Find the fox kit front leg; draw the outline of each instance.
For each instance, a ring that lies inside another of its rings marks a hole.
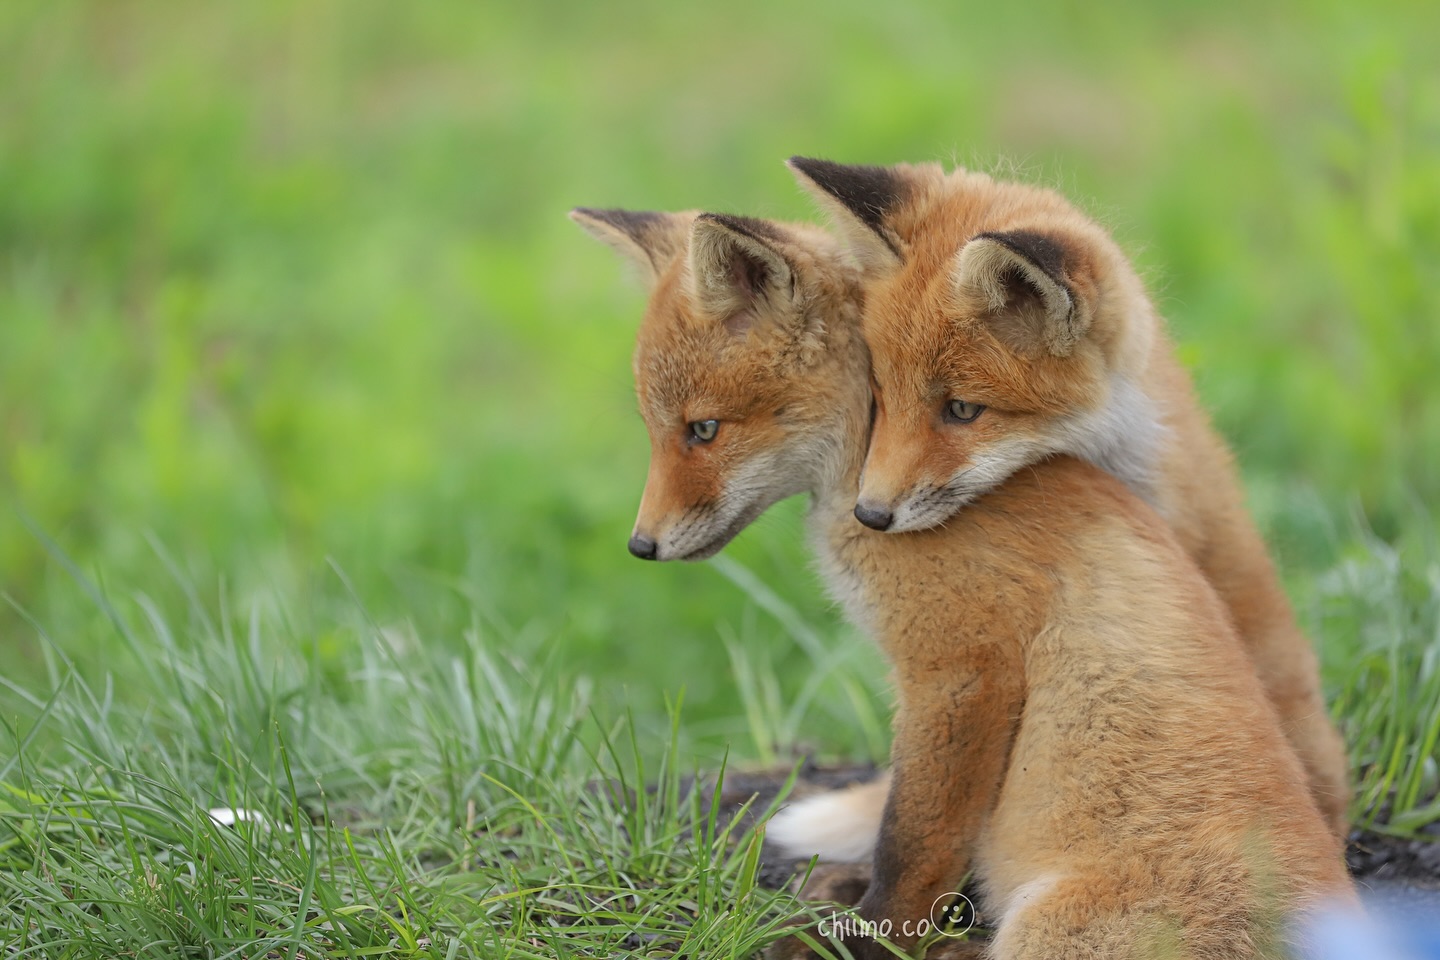
[[[971,861],[978,836],[998,794],[1024,698],[1023,668],[1016,657],[994,645],[971,649],[957,644],[954,655],[960,662],[911,658],[897,660],[896,677],[899,698],[892,755],[894,775],[874,858],[874,879],[856,910],[862,919],[880,924],[889,919],[889,940],[906,949],[913,947],[938,898],[957,890]],[[890,953],[870,940],[847,944],[857,957],[886,957]]]

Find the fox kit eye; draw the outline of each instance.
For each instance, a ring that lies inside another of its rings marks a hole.
[[[950,422],[967,423],[975,421],[987,407],[983,405],[952,398],[947,404],[945,410],[945,419]]]
[[[714,439],[718,431],[718,420],[711,419],[701,421],[691,422],[688,426],[689,433],[694,441],[704,443]]]

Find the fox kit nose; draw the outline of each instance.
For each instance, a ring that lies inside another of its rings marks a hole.
[[[655,560],[657,556],[657,542],[636,532],[628,541],[629,552],[635,557],[646,560]]]
[[[887,509],[876,509],[862,502],[856,505],[854,512],[856,519],[865,526],[878,531],[885,531],[893,524],[894,518],[893,513]]]

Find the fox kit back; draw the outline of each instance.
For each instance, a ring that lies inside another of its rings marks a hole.
[[[1000,924],[992,950],[995,957],[1157,957],[1213,958],[1286,956],[1287,922],[1295,910],[1355,902],[1341,857],[1305,787],[1305,778],[1217,598],[1157,514],[1112,476],[1066,456],[1024,470],[956,516],[945,532],[970,544],[959,571],[980,598],[1022,592],[1039,610],[1039,629],[1019,631],[1026,694],[1002,785],[977,845],[975,867]],[[878,389],[891,393],[885,342],[873,339]]]
[[[1105,232],[1054,192],[960,170],[947,174],[937,165],[860,168],[795,157],[790,163],[798,178],[829,209],[865,270],[865,331],[903,348],[904,358],[893,361],[891,392],[877,396],[877,425],[856,505],[856,517],[871,527],[897,533],[935,526],[1021,469],[1061,452],[1087,460],[1117,477],[1161,513],[1223,600],[1289,738],[1307,770],[1312,792],[1340,842],[1345,836],[1348,781],[1344,748],[1324,708],[1315,653],[1297,626],[1263,543],[1247,513],[1229,453],[1202,412],[1133,268]]]

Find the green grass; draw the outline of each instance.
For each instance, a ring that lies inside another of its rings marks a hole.
[[[631,394],[628,354],[642,299],[612,257],[564,219],[573,205],[714,209],[800,219],[814,213],[780,163],[796,152],[856,162],[953,158],[1059,186],[1110,225],[1144,270],[1206,404],[1236,449],[1256,512],[1324,658],[1326,686],[1359,770],[1356,816],[1405,834],[1436,818],[1440,556],[1433,505],[1440,501],[1440,74],[1432,64],[1440,11],[1433,3],[998,5],[823,3],[640,4],[167,4],[153,0],[0,4],[0,815],[0,939],[8,956],[207,956],[606,955],[635,929],[655,955],[688,941],[720,956],[744,955],[788,907],[752,891],[731,923],[711,923],[747,886],[746,846],[674,839],[709,815],[663,790],[642,813],[623,812],[587,785],[610,778],[667,783],[693,768],[823,755],[883,758],[888,704],[876,655],[827,605],[807,565],[799,503],[782,504],[711,565],[640,565],[623,553],[649,452]],[[223,805],[262,809],[275,826],[218,829],[204,810]]]
[[[1327,638],[1333,676],[1339,678],[1332,708],[1341,720],[1351,747],[1352,763],[1359,774],[1352,810],[1358,823],[1405,836],[1440,819],[1440,670],[1440,554],[1433,536],[1400,549],[1368,536],[1352,554],[1318,580],[1313,598],[1317,630]]]
[[[369,624],[360,609],[345,632],[353,660],[339,673],[281,610],[205,611],[198,633],[177,632],[151,607],[134,628],[113,608],[114,626],[150,678],[148,703],[85,682],[58,642],[46,645],[54,691],[43,700],[18,691],[39,722],[24,733],[12,729],[0,780],[0,939],[7,957],[340,957],[605,956],[618,950],[692,956],[747,957],[797,910],[792,898],[755,887],[758,834],[731,835],[703,790],[680,790],[689,760],[675,722],[603,715],[589,684],[566,671],[555,646],[522,659],[479,628],[444,643],[422,645],[413,634]],[[209,806],[252,810],[256,818],[230,827],[211,819]],[[29,749],[37,737],[57,744],[51,751]]]
[[[486,625],[480,612],[447,631],[421,635],[409,623],[380,624],[353,596],[333,620],[315,619],[272,595],[241,602],[178,583],[190,606],[166,612],[142,594],[113,602],[87,580],[75,582],[77,603],[94,608],[115,642],[114,662],[98,684],[64,651],[81,643],[37,626],[47,680],[28,687],[4,679],[9,709],[0,756],[0,941],[9,957],[354,957],[751,956],[803,909],[789,896],[755,886],[759,833],[726,829],[706,790],[689,790],[686,773],[721,774],[733,757],[774,762],[795,757],[806,731],[826,730],[828,743],[874,743],[878,700],[874,654],[854,635],[829,640],[740,566],[726,562],[724,575],[752,591],[756,614],[725,638],[746,710],[724,723],[690,724],[682,693],[664,713],[629,711],[569,665],[563,638],[506,634]],[[1384,830],[1410,835],[1437,817],[1435,747],[1440,725],[1440,555],[1432,542],[1397,549],[1373,539],[1318,581],[1313,610],[1349,669],[1337,702],[1361,779],[1353,812],[1365,823],[1389,800]],[[790,699],[775,688],[771,624],[781,625],[816,661],[802,693]],[[255,811],[255,821],[222,827],[206,811],[217,806]],[[112,679],[127,673],[145,680],[129,691]]]

